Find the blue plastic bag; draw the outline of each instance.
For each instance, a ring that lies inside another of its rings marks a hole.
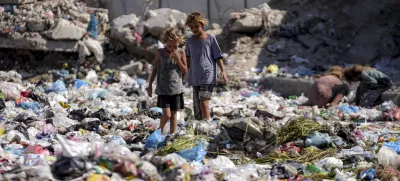
[[[53,76],[56,78],[64,77],[64,78],[69,76],[69,71],[67,70],[57,70],[53,72]]]
[[[46,91],[47,92],[55,92],[57,93],[62,92],[66,92],[67,90],[66,86],[63,81],[59,80],[58,80],[52,84]]]
[[[153,114],[161,114],[162,116],[162,109],[158,107],[152,107],[151,109],[150,107],[150,112]]]
[[[357,107],[353,106],[342,106],[338,109],[342,112],[345,112],[347,114],[355,113],[359,111],[359,109]]]
[[[260,94],[256,92],[246,92],[241,94],[243,95],[243,96],[247,98],[254,97],[252,96],[259,97],[260,97]]]
[[[151,134],[146,141],[144,148],[147,149],[156,149],[161,147],[164,146],[165,142],[165,136],[161,134],[161,129],[158,129]]]
[[[17,106],[19,106],[25,109],[30,109],[36,111],[34,110],[39,110],[40,108],[40,104],[37,102],[22,102]]]
[[[205,149],[205,148],[201,142],[199,145],[193,148],[192,148],[178,152],[178,154],[187,160],[193,162],[191,161],[197,162],[201,162],[204,158],[207,153]]]
[[[89,85],[91,84],[83,80],[79,79],[78,78],[75,82],[74,87],[77,89],[81,88],[80,87]]]
[[[146,82],[147,81],[141,78],[137,78],[139,79],[136,79],[136,83],[137,82],[139,86],[143,86]]]
[[[120,136],[115,136],[115,135],[111,137],[108,141],[109,143],[113,143],[121,145],[126,145],[126,143],[124,139]]]
[[[89,92],[88,98],[90,99],[94,99],[99,98],[103,99],[107,96],[108,92],[107,90],[103,89],[95,89],[97,90],[93,90]]]
[[[93,38],[97,39],[98,35],[98,21],[95,14],[91,14],[90,19],[90,21],[88,25],[87,31],[90,37],[91,36]]]
[[[400,154],[400,141],[396,141],[398,142],[387,142],[382,145],[390,148],[396,152],[398,153],[396,154]]]

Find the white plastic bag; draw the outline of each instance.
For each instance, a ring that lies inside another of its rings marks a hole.
[[[60,143],[62,148],[62,152],[63,156],[71,158],[72,157],[88,157],[93,150],[91,148],[90,143],[86,142],[76,142],[67,140],[62,136],[58,134],[57,133],[57,138]]]
[[[0,82],[0,90],[3,94],[5,99],[8,100],[14,100],[20,97],[20,93],[24,88],[23,86],[17,83],[9,82]]]
[[[102,46],[100,41],[99,41],[92,39],[87,39],[85,40],[84,41],[85,46],[86,44],[87,49],[95,55],[96,59],[99,63],[102,63],[104,58],[104,54]]]

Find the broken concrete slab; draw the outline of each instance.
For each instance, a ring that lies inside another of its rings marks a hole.
[[[43,19],[39,19],[31,18],[27,20],[27,27],[29,31],[34,32],[41,32],[46,30],[47,25],[45,20]]]
[[[186,13],[181,12],[177,10],[166,8],[160,8],[162,9],[150,10],[148,11],[145,16],[146,16],[145,28],[151,35],[157,38],[160,38],[164,30],[168,28],[169,27],[176,27],[180,29],[183,29],[187,17]]]
[[[235,19],[231,25],[230,30],[235,32],[246,33],[254,33],[262,30],[263,26],[262,14],[259,12],[242,12],[238,13],[231,13],[232,19]]]
[[[67,20],[63,19],[59,19],[54,28],[44,33],[48,38],[56,40],[79,40],[83,37],[86,32],[86,30],[78,26]]]
[[[40,39],[44,42],[43,46],[37,46],[37,44],[25,38],[15,39],[11,39],[3,37],[0,37],[0,48],[24,49],[46,51],[69,52],[76,52],[78,51],[77,47],[77,41],[66,41],[68,40],[59,41],[44,39]]]

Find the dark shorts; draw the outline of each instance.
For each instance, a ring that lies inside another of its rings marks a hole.
[[[159,95],[157,99],[157,107],[164,108],[169,108],[172,110],[179,110],[184,109],[184,103],[183,92],[182,94],[172,95]]]
[[[197,86],[193,86],[193,88],[194,96],[198,97],[200,99],[209,99],[207,100],[211,99],[211,96],[215,87],[215,85],[209,84],[204,84],[206,85]]]

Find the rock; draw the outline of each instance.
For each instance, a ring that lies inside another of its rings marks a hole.
[[[43,19],[38,19],[30,18],[29,20],[28,18],[27,24],[26,24],[29,31],[34,32],[41,32],[46,30],[46,21]]]
[[[242,12],[240,13],[232,13],[232,19],[235,19],[231,25],[231,26],[230,30],[234,32],[247,33],[254,33],[262,30],[263,24],[262,18],[262,14],[258,12]]]
[[[133,26],[134,28],[138,21],[138,19],[135,14],[132,14],[128,15],[124,15],[119,17],[115,19],[111,22],[111,35],[110,33],[111,38],[112,38],[121,42],[127,46],[132,46],[137,44],[136,38],[133,34]]]
[[[145,27],[149,33],[153,36],[157,38],[160,38],[164,30],[169,27],[178,27],[179,29],[183,29],[187,16],[186,14],[181,12],[177,10],[166,8],[159,8],[161,9],[151,10],[146,13],[146,18]]]
[[[51,39],[58,40],[79,40],[83,37],[86,32],[86,30],[64,19],[59,19],[54,28],[46,32],[45,31],[45,36],[46,36]]]
[[[130,64],[126,65],[121,67],[120,70],[125,71],[130,75],[135,75],[142,71],[143,69],[143,64],[141,62],[137,62],[131,61]]]
[[[276,10],[272,10],[265,13],[264,13],[266,17],[266,27],[268,32],[274,32],[280,25],[284,23],[284,20],[287,14],[287,12],[286,11]]]
[[[243,131],[248,132],[246,133],[251,134],[258,137],[262,137],[263,135],[263,134],[259,125],[253,122],[254,121],[250,118],[245,118],[241,119],[235,119],[230,121],[226,121],[222,123],[225,126],[229,128],[233,128],[232,127],[240,129]]]
[[[283,50],[285,48],[286,44],[286,43],[285,39],[281,39],[280,41],[274,43],[274,44],[266,46],[268,47],[266,48],[270,51],[274,53],[278,52],[278,50]]]
[[[381,55],[386,56],[397,57],[399,54],[400,53],[399,48],[396,43],[393,37],[385,37],[381,39],[379,43],[379,47],[378,50]]]
[[[349,62],[363,64],[368,64],[378,56],[380,56],[379,55],[376,49],[372,47],[360,46],[355,46],[351,47],[348,53],[348,55],[347,57]]]

